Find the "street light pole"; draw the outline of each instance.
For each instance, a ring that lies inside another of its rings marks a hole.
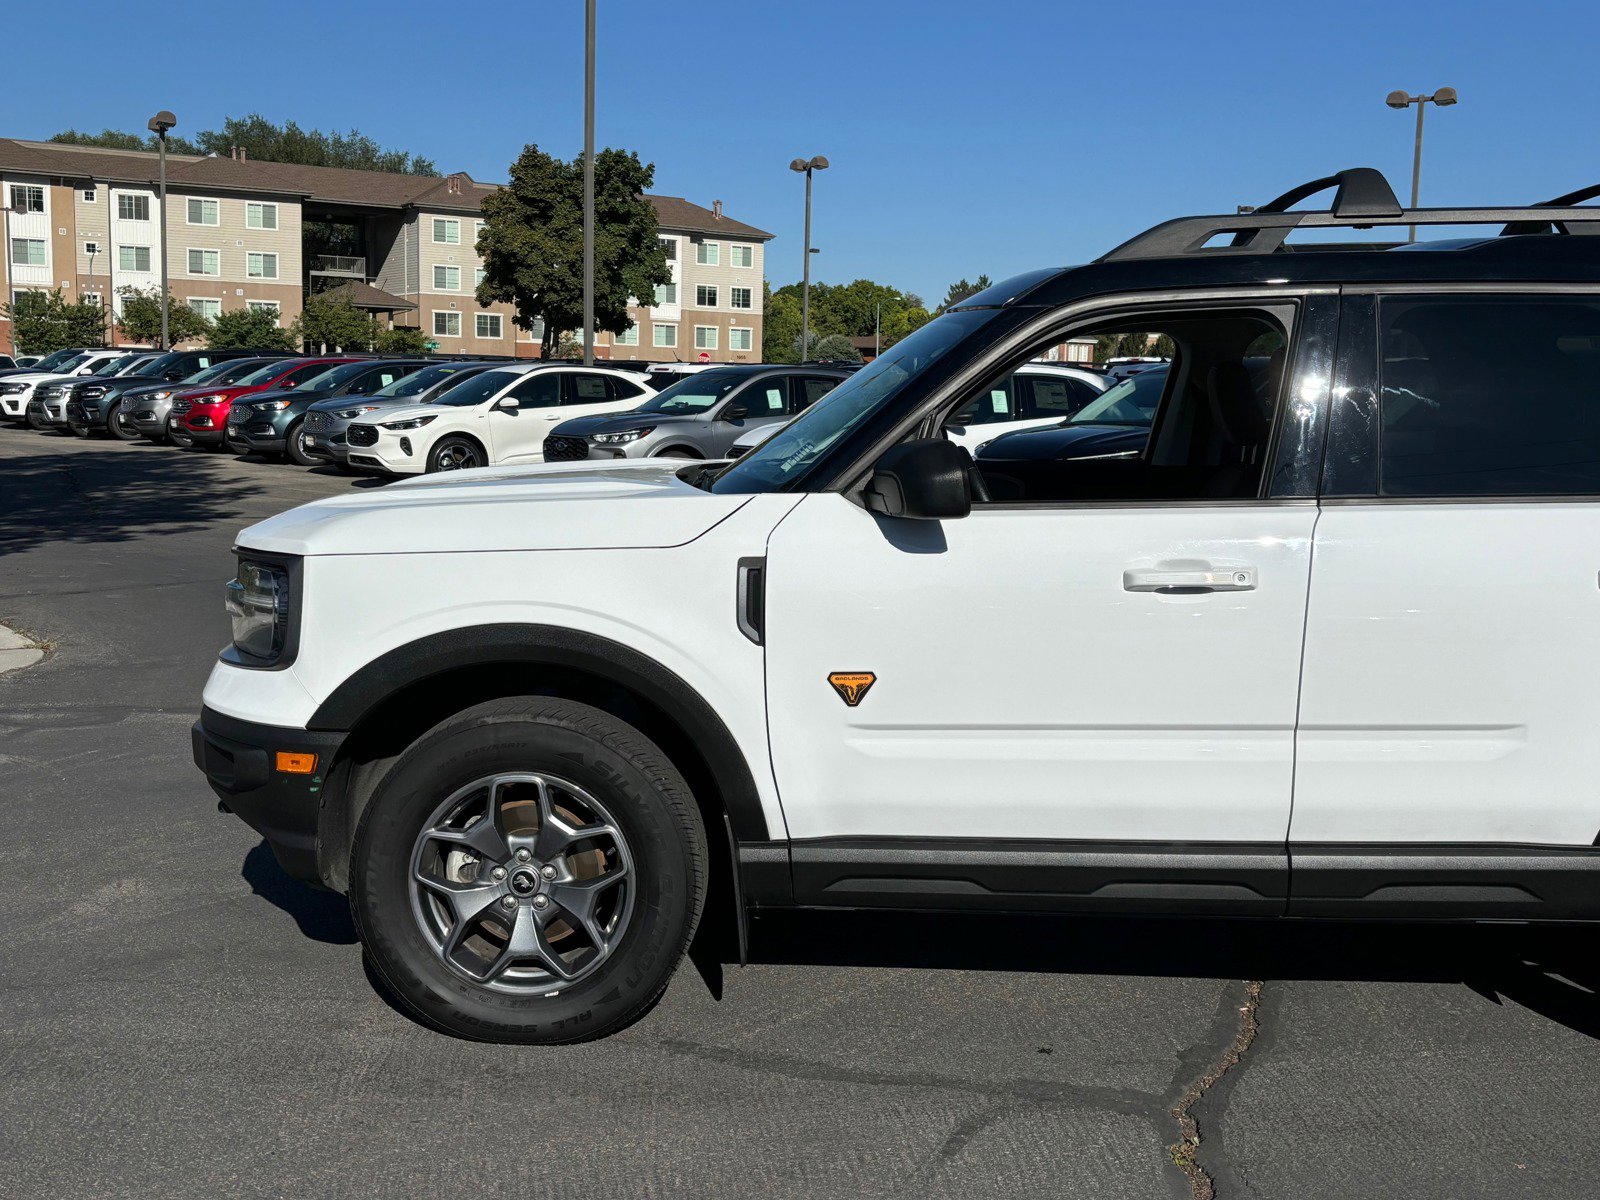
[[[594,287],[595,207],[594,154],[596,8],[598,0],[586,0],[585,85],[583,203],[584,213],[583,267],[584,349],[584,364],[591,366],[594,362]]]
[[[1420,94],[1413,96],[1403,90],[1392,91],[1386,98],[1386,103],[1390,108],[1403,109],[1415,104],[1417,108],[1415,133],[1411,201],[1411,207],[1414,211],[1419,205],[1420,176],[1425,108],[1430,101],[1438,106],[1449,106],[1458,102],[1458,94],[1454,88],[1444,87],[1431,94]],[[1416,225],[1412,223],[1409,227],[1408,242],[1414,243],[1416,239]]]
[[[814,170],[828,169],[829,163],[825,156],[817,155],[809,159],[796,158],[790,162],[790,170],[805,173],[804,258],[802,302],[802,333],[800,351],[801,361],[805,361],[810,351],[809,338],[809,286],[811,247],[812,177]]]
[[[158,195],[161,272],[161,351],[170,350],[169,337],[169,301],[166,188],[166,148],[168,131],[177,124],[177,118],[169,110],[162,110],[149,120],[147,127],[158,136],[159,174],[159,191]]]

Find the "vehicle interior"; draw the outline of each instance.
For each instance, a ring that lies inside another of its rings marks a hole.
[[[1099,402],[1057,424],[1004,435],[981,449],[975,464],[982,484],[976,503],[1018,504],[1250,499],[1260,494],[1283,377],[1287,350],[1286,326],[1278,316],[1260,309],[1173,315],[1137,328],[1172,340],[1173,359],[1154,410],[1117,400],[1122,388],[1132,389],[1139,377],[1125,381]],[[1082,436],[1118,430],[1149,430],[1142,439]],[[1096,334],[1127,334],[1132,328],[1127,323],[1088,330]],[[955,409],[959,414],[974,401],[969,395]],[[991,389],[985,385],[975,397],[981,400]]]

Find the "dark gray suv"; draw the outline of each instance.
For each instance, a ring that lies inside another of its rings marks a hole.
[[[814,365],[737,365],[714,368],[688,376],[628,412],[582,417],[557,425],[544,440],[545,462],[627,458],[668,457],[715,459],[728,457],[735,440],[752,429],[786,421],[815,402],[852,373],[849,368]]]

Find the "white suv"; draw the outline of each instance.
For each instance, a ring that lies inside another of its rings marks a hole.
[[[642,373],[617,369],[536,363],[498,368],[474,375],[425,403],[385,409],[377,419],[352,423],[347,432],[351,468],[396,475],[404,475],[543,461],[545,438],[558,423],[576,417],[630,410],[654,393],[644,384]]]
[[[496,469],[320,501],[243,531],[229,601],[235,636],[207,683],[193,751],[223,803],[265,835],[286,869],[349,894],[361,940],[392,991],[426,1021],[470,1038],[554,1042],[600,1036],[636,1017],[659,995],[705,914],[742,936],[750,910],[783,906],[1504,920],[1600,919],[1600,750],[1594,736],[1600,668],[1600,239],[1569,234],[1600,214],[1585,207],[1403,211],[1378,173],[1359,169],[1297,189],[1255,212],[1168,222],[1088,266],[1023,275],[970,297],[895,346],[733,465],[648,460]],[[1170,337],[1175,352],[1149,408],[1004,435],[978,461],[941,434],[951,418],[1048,345],[1096,334]],[[1407,225],[1486,223],[1506,234],[1404,249]],[[1360,230],[1361,247],[1278,246],[1300,224]],[[1288,209],[1320,186],[1339,189],[1332,210]]]

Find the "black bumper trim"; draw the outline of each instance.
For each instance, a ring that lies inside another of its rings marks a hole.
[[[313,731],[248,722],[205,708],[192,729],[193,758],[226,808],[263,836],[286,873],[309,883],[320,883],[317,861],[317,838],[325,784],[346,734],[342,731]],[[281,774],[274,770],[274,757],[278,750],[317,754],[315,773],[308,775]]]

